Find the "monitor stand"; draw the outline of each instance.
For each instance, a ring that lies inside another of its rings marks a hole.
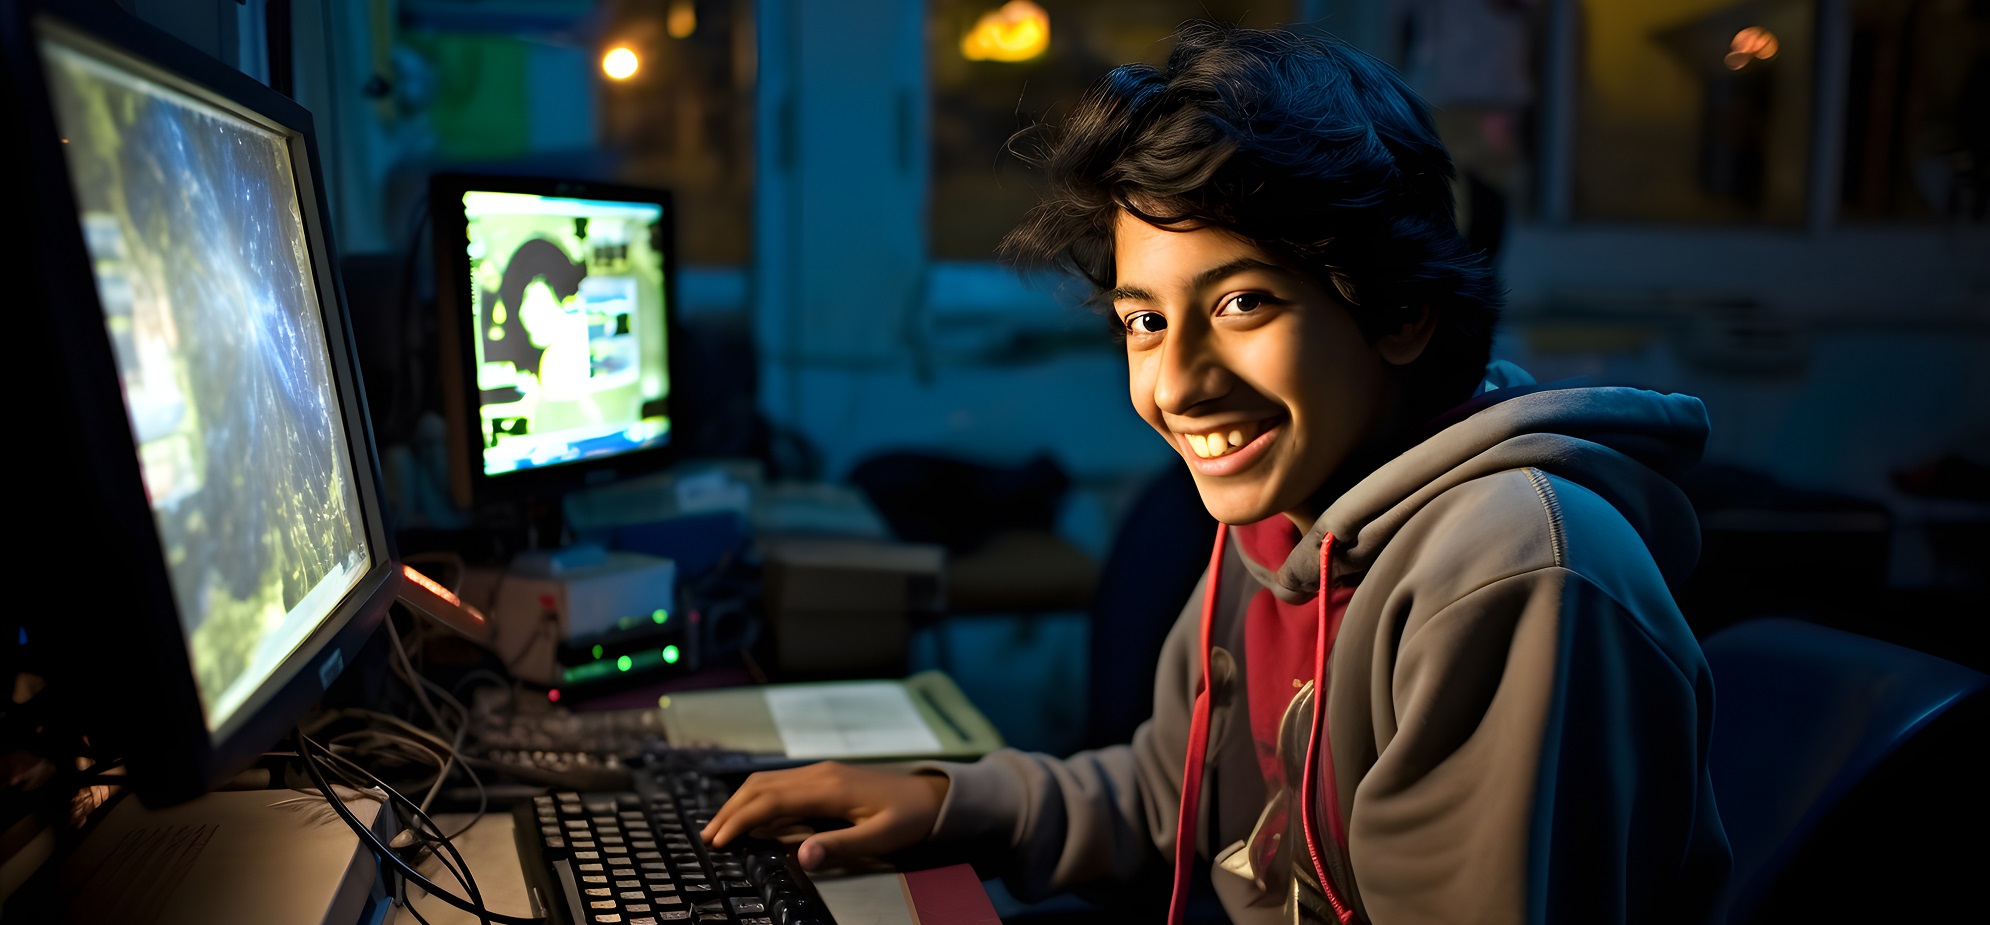
[[[111,812],[63,864],[57,878],[59,902],[66,905],[62,922],[139,922],[152,923],[285,922],[347,925],[378,920],[387,900],[375,858],[346,823],[315,793],[277,789],[215,792],[176,806],[153,811],[128,798]],[[353,813],[386,839],[392,836],[393,813],[355,791],[339,787]]]

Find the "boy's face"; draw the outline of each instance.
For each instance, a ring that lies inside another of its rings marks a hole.
[[[1218,228],[1168,232],[1122,212],[1115,230],[1116,288],[1111,294],[1114,311],[1125,328],[1131,400],[1140,414],[1183,457],[1212,516],[1225,523],[1245,525],[1284,512],[1307,530],[1320,512],[1310,496],[1379,428],[1394,394],[1387,362],[1362,335],[1346,305],[1328,290],[1244,238]]]

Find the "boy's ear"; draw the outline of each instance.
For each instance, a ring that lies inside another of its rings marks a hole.
[[[1396,331],[1382,336],[1375,341],[1375,347],[1385,361],[1394,366],[1405,366],[1417,360],[1426,348],[1435,331],[1435,318],[1428,303],[1418,307],[1418,315]]]

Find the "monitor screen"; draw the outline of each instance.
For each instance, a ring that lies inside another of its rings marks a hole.
[[[140,465],[208,730],[216,738],[249,709],[285,661],[333,614],[383,552],[371,548],[356,488],[356,476],[300,200],[292,134],[174,90],[131,61],[50,30],[40,37],[45,73]]]
[[[481,475],[494,478],[522,470],[618,456],[665,446],[671,438],[665,287],[665,213],[662,204],[471,189],[461,195],[467,241],[470,342],[476,390],[474,424],[481,434]]]

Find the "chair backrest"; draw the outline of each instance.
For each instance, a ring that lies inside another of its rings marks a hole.
[[[1990,687],[1987,676],[1922,652],[1792,619],[1774,618],[1745,622],[1710,637],[1702,644],[1716,684],[1715,727],[1709,758],[1717,800],[1735,857],[1732,876],[1722,904],[1727,922],[1747,922],[1811,833],[1867,775],[1950,708]]]
[[[1086,747],[1128,742],[1135,728],[1152,714],[1154,681],[1163,642],[1209,561],[1216,528],[1185,465],[1172,462],[1144,482],[1119,527],[1101,572],[1092,608],[1088,672],[1090,701]]]

